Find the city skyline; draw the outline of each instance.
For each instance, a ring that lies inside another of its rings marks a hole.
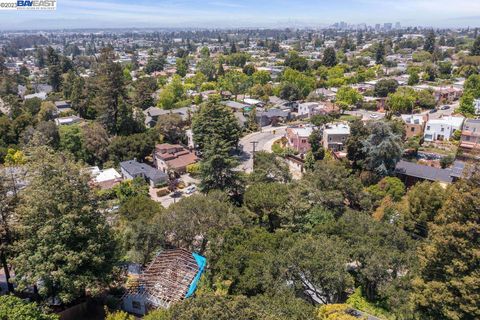
[[[324,27],[339,21],[345,21],[349,24],[366,23],[370,25],[401,22],[402,26],[461,27],[478,27],[480,18],[480,3],[467,0],[459,0],[454,3],[446,0],[408,0],[404,1],[354,0],[347,0],[340,2],[303,0],[294,2],[285,0],[254,1],[224,0],[198,1],[188,0],[174,1],[170,0],[160,1],[143,0],[135,3],[125,0],[115,1],[59,0],[56,11],[0,11],[0,30],[91,28],[159,28],[163,27],[182,28],[190,27],[199,28],[247,28],[260,27],[275,28],[291,26],[302,27]]]

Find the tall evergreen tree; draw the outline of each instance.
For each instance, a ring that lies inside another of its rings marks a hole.
[[[114,54],[112,49],[107,48],[102,52],[101,63],[98,72],[98,86],[99,92],[97,97],[98,101],[98,109],[100,120],[108,130],[110,133],[115,134],[119,133],[120,114],[120,110],[127,97],[124,81],[123,72],[121,65],[114,62]]]
[[[28,187],[24,190],[20,204],[16,212],[18,216],[20,237],[15,246],[18,253],[13,262],[16,275],[15,280],[21,290],[29,286],[38,286],[40,295],[45,298],[57,298],[64,303],[70,302],[88,292],[94,292],[102,287],[108,281],[115,259],[116,246],[111,232],[105,220],[98,210],[95,199],[90,190],[89,182],[90,178],[84,171],[65,154],[54,154],[48,148],[40,147],[30,154],[32,161],[28,163],[29,168]]]
[[[322,60],[322,64],[327,67],[332,67],[336,65],[337,63],[337,59],[335,49],[332,47],[327,47],[324,52],[324,54]]]
[[[433,30],[429,32],[425,40],[424,46],[424,50],[432,54],[434,53],[435,49],[435,34]]]
[[[473,56],[480,56],[480,36],[475,39],[475,40],[472,47],[470,55],[471,54]]]

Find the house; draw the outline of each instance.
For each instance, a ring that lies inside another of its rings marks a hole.
[[[342,151],[344,148],[345,143],[350,134],[350,126],[346,123],[334,123],[332,124],[327,124],[323,131],[323,145],[324,149],[331,150],[335,152]]]
[[[256,114],[256,119],[257,123],[261,126],[275,125],[281,122],[285,122],[286,120],[290,119],[290,111],[286,110],[276,109],[278,108],[273,108],[265,111],[257,111]]]
[[[64,125],[72,125],[80,122],[81,120],[82,122],[82,118],[78,117],[79,116],[71,115],[73,116],[61,117],[54,120],[57,126]]]
[[[71,107],[69,103],[65,101],[57,101],[54,103],[59,113],[66,112],[68,112],[72,110]]]
[[[151,187],[154,187],[166,184],[168,180],[168,175],[165,173],[155,168],[143,163],[140,163],[135,160],[128,160],[120,163],[121,172],[123,177],[126,179],[134,179],[140,177],[144,179],[148,182]]]
[[[188,120],[192,113],[197,109],[194,105],[190,107],[185,107],[171,110],[167,110],[161,109],[157,107],[150,107],[143,111],[145,118],[145,125],[150,128],[154,127],[158,121],[159,117],[170,114],[176,114],[180,116],[184,121]]]
[[[157,169],[167,174],[169,171],[173,171],[178,174],[182,174],[186,172],[187,166],[195,163],[198,161],[198,157],[192,152],[188,150],[184,147],[177,144],[173,145],[173,144],[164,143],[156,145],[154,153],[154,159]]]
[[[459,156],[463,159],[480,159],[480,119],[467,119],[464,124],[461,136],[459,150]]]
[[[424,115],[401,115],[401,119],[403,120],[407,139],[412,137],[419,136],[423,136],[425,125],[428,118],[428,114]]]
[[[171,305],[191,297],[195,292],[200,278],[204,271],[206,264],[206,258],[198,254],[182,249],[161,250],[143,272],[134,272],[127,282],[127,291],[122,298],[122,307],[125,311],[139,315],[144,315],[150,311],[160,308],[168,309]]]
[[[42,100],[45,100],[47,97],[47,93],[45,92],[40,92],[32,94],[24,95],[24,100],[32,99],[34,98],[38,98]]]
[[[307,102],[298,105],[298,117],[301,118],[309,118],[315,115],[324,115],[335,111],[336,109],[334,104],[329,102]]]
[[[92,184],[99,187],[101,189],[110,189],[121,182],[123,180],[121,175],[118,171],[113,168],[101,170],[96,166],[90,168],[92,179]]]
[[[404,182],[407,187],[414,185],[418,182],[425,181],[438,182],[444,185],[449,184],[463,177],[465,167],[465,163],[460,161],[455,161],[452,167],[447,169],[442,169],[401,160],[397,164],[395,170],[395,174]]]
[[[315,127],[310,126],[306,127],[293,127],[287,128],[286,132],[288,142],[288,146],[298,152],[304,154],[308,152],[311,148],[309,141],[309,138],[313,131]]]
[[[249,105],[244,103],[240,103],[235,101],[224,101],[226,102],[221,102],[225,105],[230,108],[235,112],[242,112],[242,114],[244,110],[249,107]]]
[[[430,142],[440,140],[440,141],[445,140],[449,140],[455,131],[461,129],[464,119],[465,118],[459,117],[448,116],[443,118],[438,119],[430,120],[426,123],[426,126],[424,134],[424,141]]]

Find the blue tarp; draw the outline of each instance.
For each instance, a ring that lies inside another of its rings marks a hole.
[[[190,285],[189,289],[185,297],[187,298],[191,297],[194,293],[197,287],[198,283],[205,268],[206,264],[206,258],[202,256],[195,253],[192,253],[193,257],[194,257],[199,268],[199,269],[195,277]]]

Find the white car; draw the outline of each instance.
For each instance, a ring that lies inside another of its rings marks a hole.
[[[192,194],[197,190],[195,185],[192,185],[188,186],[185,190],[185,194]]]
[[[379,118],[379,115],[375,114],[371,113],[373,114],[370,114],[370,118],[375,119]]]

